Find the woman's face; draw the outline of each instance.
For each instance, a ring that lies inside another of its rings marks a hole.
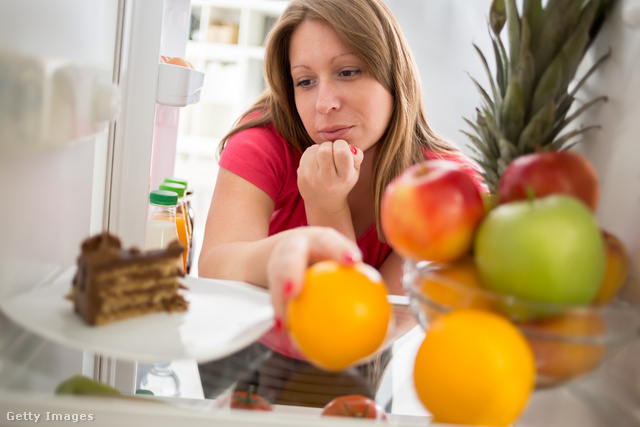
[[[393,99],[391,94],[374,76],[362,60],[347,48],[333,28],[323,21],[306,20],[292,34],[289,56],[297,110],[308,133],[316,144],[341,139],[364,151],[372,147],[380,140],[386,129],[390,120],[393,108]]]

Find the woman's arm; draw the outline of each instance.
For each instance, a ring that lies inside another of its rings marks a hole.
[[[354,230],[351,213],[348,201],[348,195],[357,183],[363,158],[363,152],[352,147],[343,140],[337,140],[333,142],[328,141],[321,144],[308,147],[303,154],[297,172],[300,193],[304,201],[308,224],[312,225],[332,227],[350,239],[355,242],[357,237]]]
[[[281,241],[289,242],[296,239],[310,242],[308,251],[292,253],[286,259],[296,258],[298,265],[327,257],[327,253],[334,254],[332,258],[341,257],[347,262],[361,260],[361,254],[355,244],[346,245],[335,230],[319,227],[301,227],[268,236],[270,219],[274,208],[273,201],[263,190],[241,177],[223,168],[220,168],[207,219],[198,267],[200,276],[213,278],[243,281],[267,288],[269,284],[267,269],[268,263],[275,246]],[[341,249],[345,252],[338,257],[335,252]],[[292,277],[293,282],[300,283],[299,277]]]
[[[386,284],[390,294],[400,295],[404,295],[404,292],[402,284],[403,260],[396,252],[391,252],[385,261],[384,261],[379,270]]]
[[[267,194],[256,186],[243,178],[223,168],[220,168],[205,226],[205,232],[198,264],[199,274],[204,277],[244,281],[267,287],[266,272],[266,263],[271,250],[279,237],[275,236],[268,238],[269,223],[274,206],[273,202]]]

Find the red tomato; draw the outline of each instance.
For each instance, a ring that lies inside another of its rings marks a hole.
[[[386,411],[373,400],[364,396],[358,395],[347,395],[335,398],[326,405],[321,413],[322,416],[336,416],[362,418],[367,418],[381,420],[387,420]]]
[[[235,409],[243,409],[265,411],[273,411],[271,404],[266,400],[254,392],[254,385],[250,386],[248,391],[236,391],[232,393],[230,404],[230,408]]]

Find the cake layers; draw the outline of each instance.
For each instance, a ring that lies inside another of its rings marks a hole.
[[[78,270],[74,278],[72,291],[70,297],[73,301],[75,310],[90,325],[102,325],[118,320],[160,311],[186,311],[189,303],[179,293],[179,289],[183,287],[178,280],[183,274],[178,262],[184,249],[177,241],[170,244],[168,248],[143,252],[135,248],[122,250],[119,239],[104,232],[83,242],[81,255],[78,259]]]

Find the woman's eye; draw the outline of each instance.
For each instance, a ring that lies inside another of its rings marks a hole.
[[[296,86],[299,87],[304,88],[309,87],[312,83],[313,82],[309,79],[301,79],[296,82]]]
[[[339,74],[340,74],[341,77],[352,77],[360,73],[362,71],[359,69],[347,69],[345,70],[341,70]]]

